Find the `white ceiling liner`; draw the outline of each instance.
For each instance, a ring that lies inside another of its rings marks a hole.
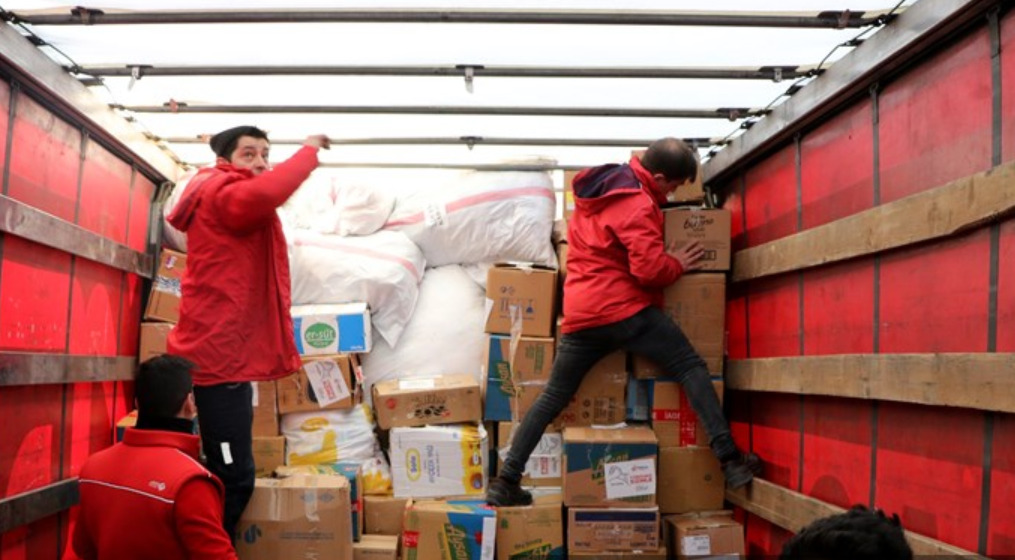
[[[836,46],[864,30],[601,25],[430,23],[297,23],[243,24],[36,26],[30,30],[83,66],[166,65],[226,66],[241,65],[453,66],[461,64],[550,67],[747,67],[818,64]],[[460,77],[350,76],[163,77],[147,75],[132,85],[130,78],[104,77],[105,87],[91,88],[107,101],[127,106],[161,105],[171,100],[192,105],[259,105],[585,107],[673,109],[760,108],[774,102],[794,81],[585,78],[516,78],[477,76],[471,94]],[[719,138],[737,133],[740,121],[704,119],[535,116],[334,114],[163,114],[131,113],[140,127],[160,138],[195,137],[239,124],[254,124],[266,129],[274,139],[298,139],[319,131],[335,138],[455,138],[460,137],[648,140],[664,136]],[[760,3],[750,0],[672,1],[484,1],[435,3],[431,1],[373,2],[248,0],[242,3],[223,0],[104,0],[85,4],[92,9],[152,11],[162,10],[413,9],[456,10],[465,9],[679,11],[758,11]],[[585,166],[628,159],[631,147],[495,146],[433,145],[334,146],[321,160],[336,163],[436,163],[477,165],[527,157],[548,158],[566,166]],[[855,1],[773,0],[764,3],[764,11],[876,10],[893,8],[897,0]],[[70,5],[42,0],[0,0],[0,8],[14,13],[53,9],[66,13]],[[169,147],[184,163],[200,164],[208,162],[212,152],[203,144],[168,143]],[[296,147],[276,144],[272,159],[283,159]],[[60,64],[69,63],[52,49],[42,48]],[[842,47],[830,56],[826,66],[850,50]]]

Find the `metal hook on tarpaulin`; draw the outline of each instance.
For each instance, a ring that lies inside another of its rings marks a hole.
[[[473,149],[476,144],[482,141],[482,137],[478,136],[464,136],[459,139],[464,142],[470,151]]]
[[[474,93],[474,82],[475,70],[484,68],[482,65],[467,65],[461,64],[456,66],[455,68],[463,70],[466,91],[471,94]]]
[[[71,9],[71,14],[78,17],[83,25],[92,25],[94,22],[95,16],[100,16],[105,14],[104,10],[97,9],[93,9],[81,6],[77,6]]]
[[[130,68],[130,81],[128,85],[128,91],[132,90],[136,82],[142,78],[144,74],[144,69],[153,67],[150,65],[132,65],[127,67]]]

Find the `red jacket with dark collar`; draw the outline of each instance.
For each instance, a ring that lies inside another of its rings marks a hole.
[[[228,560],[237,558],[232,544],[222,525],[224,491],[221,482],[198,462],[199,437],[193,435],[159,430],[127,429],[123,441],[90,457],[80,471],[80,508],[72,543],[77,557],[86,560],[204,560]]]
[[[635,156],[627,165],[612,164],[584,170],[571,181],[575,199],[575,210],[568,223],[568,244],[567,273],[564,289],[564,320],[561,330],[566,333],[609,324],[628,318],[651,305],[662,306],[662,289],[675,282],[683,272],[680,263],[665,251],[663,235],[663,217],[660,207],[666,200],[651,175]]]
[[[290,277],[286,242],[276,209],[288,199],[318,165],[317,149],[304,146],[288,160],[259,175],[226,164],[203,170],[191,180],[184,195],[167,219],[173,226],[187,233],[187,268],[183,279],[179,321],[169,334],[167,350],[197,363],[197,368],[192,374],[195,385],[206,385],[278,379],[300,368],[300,360],[296,350],[291,316]]]

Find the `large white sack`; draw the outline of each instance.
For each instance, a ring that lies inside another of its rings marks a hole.
[[[556,268],[556,257],[551,241],[555,210],[555,197],[550,176],[547,172],[532,171],[528,172],[471,172],[441,188],[422,190],[396,200],[395,207],[383,229],[404,232],[420,247],[431,266],[503,261],[525,261]]]
[[[172,249],[185,253],[187,250],[187,238],[186,233],[180,231],[171,225],[168,221],[168,217],[179,201],[185,191],[190,180],[197,174],[198,170],[193,170],[183,175],[176,183],[168,198],[163,206],[162,213],[162,243]]]
[[[416,309],[396,349],[381,341],[376,341],[371,352],[362,356],[365,394],[369,395],[373,383],[389,379],[398,379],[456,373],[472,374],[480,383],[481,363],[485,338],[485,293],[460,266],[451,265],[427,269],[422,282]]]
[[[285,204],[289,226],[321,233],[344,235],[368,235],[378,231],[386,222],[394,207],[395,196],[381,187],[371,187],[361,183],[341,184],[338,179],[312,175]]]
[[[420,249],[403,234],[398,232],[378,232],[372,235],[344,237],[296,229],[287,229],[292,287],[292,305],[366,302],[370,309],[372,323],[382,338],[391,346],[397,345],[404,329],[413,314],[426,262]]]

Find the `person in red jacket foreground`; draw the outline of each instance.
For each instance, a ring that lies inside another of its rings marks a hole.
[[[150,359],[141,365],[134,384],[138,415],[136,427],[126,429],[123,441],[88,458],[80,471],[80,512],[73,535],[72,546],[77,558],[88,560],[98,559],[195,560],[203,559],[228,560],[237,558],[231,540],[222,527],[223,487],[221,482],[198,462],[199,438],[193,434],[193,421],[196,410],[190,372],[194,364],[180,357],[166,355]]]
[[[698,243],[677,250],[664,246],[662,206],[669,194],[696,174],[697,162],[692,149],[679,139],[665,138],[652,143],[641,160],[634,156],[627,165],[611,164],[581,171],[573,180],[575,211],[568,224],[569,251],[564,289],[564,317],[561,337],[548,384],[519,425],[499,476],[491,481],[486,497],[489,504],[497,506],[527,505],[532,496],[518,485],[527,461],[549,423],[570,403],[586,373],[605,355],[622,348],[649,358],[680,383],[709,435],[711,447],[721,463],[728,487],[746,486],[760,470],[760,462],[755,455],[744,455],[735,445],[703,360],[697,354],[680,328],[662,311],[663,288],[675,282],[683,272],[699,268],[703,249]]]
[[[253,126],[243,126],[222,131],[209,141],[217,157],[215,167],[202,170],[193,178],[168,219],[173,226],[187,234],[188,254],[178,321],[168,337],[167,350],[197,364],[193,373],[202,444],[208,468],[222,480],[226,488],[224,528],[235,539],[235,527],[253,492],[255,473],[252,451],[252,381],[269,382],[298,370],[301,364],[295,345],[290,308],[290,280],[286,241],[276,209],[290,197],[318,165],[317,151],[330,145],[326,135],[309,136],[295,155],[271,169],[268,164],[269,142],[265,132]]]

